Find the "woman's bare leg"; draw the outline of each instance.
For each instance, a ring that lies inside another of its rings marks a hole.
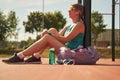
[[[45,47],[40,50],[40,51],[33,54],[36,58],[39,58],[40,57],[40,53],[41,55],[47,47]]]
[[[41,37],[42,37],[48,32],[53,33],[51,34],[59,35],[58,31],[54,28],[50,28],[49,30],[46,29],[42,32]],[[51,47],[47,45],[48,46],[43,47],[39,52],[34,53],[35,56],[37,57],[41,56],[39,55],[42,54],[44,50],[48,47]],[[54,52],[57,53],[57,52],[58,51]]]
[[[64,45],[53,37],[47,34],[46,35],[36,42],[29,47],[23,51],[22,52],[24,56],[25,56],[38,52],[42,49],[47,46],[49,46],[53,47],[57,50],[61,47],[66,46]]]

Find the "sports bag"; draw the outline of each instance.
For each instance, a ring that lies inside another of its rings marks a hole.
[[[75,64],[97,64],[95,63],[99,60],[99,56],[94,48],[95,47],[90,46],[86,48],[84,48],[80,46],[76,49],[72,50],[68,49],[70,48],[61,47],[58,54],[58,59],[63,59],[61,60],[68,59],[73,59],[75,62]]]

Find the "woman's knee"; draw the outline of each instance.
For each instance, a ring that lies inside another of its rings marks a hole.
[[[48,32],[53,33],[59,32],[54,28],[50,28],[48,31]]]

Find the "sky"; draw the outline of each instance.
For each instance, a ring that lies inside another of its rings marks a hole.
[[[18,37],[18,39],[14,39],[14,38],[10,40],[18,40],[16,41],[26,40],[29,38],[27,37],[32,37],[34,40],[36,37],[36,35],[34,34],[25,33],[23,23],[23,21],[27,21],[27,14],[28,16],[30,12],[35,11],[41,11],[42,13],[43,9],[43,0],[0,0],[0,10],[1,10],[6,14],[8,14],[9,11],[12,10],[16,12],[16,16],[18,17],[19,21],[19,23],[17,27],[21,30],[17,31],[19,32]],[[44,0],[44,12],[48,12],[61,11],[62,15],[63,14],[67,21],[67,24],[71,23],[71,19],[69,19],[68,14],[68,8],[69,8],[71,4],[76,3],[79,1],[77,0]],[[111,13],[112,7],[112,0],[91,0],[92,2],[91,11],[97,11],[101,13]],[[104,23],[105,24],[107,24],[107,27],[105,28],[111,28],[111,21],[112,23],[111,19],[112,19],[110,15],[103,15]],[[116,8],[115,14],[116,12],[115,19],[116,17],[115,22],[115,28],[119,28],[119,7],[117,4],[115,10]],[[120,0],[118,0],[119,3]]]

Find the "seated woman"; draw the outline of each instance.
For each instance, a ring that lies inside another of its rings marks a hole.
[[[69,12],[69,16],[72,20],[73,23],[69,26],[65,26],[59,33],[55,28],[48,29],[50,30],[45,29],[42,33],[41,35],[41,39],[40,39],[31,45],[31,46],[24,50],[20,52],[15,54],[11,57],[8,59],[3,60],[1,61],[9,63],[22,62],[41,62],[40,55],[47,47],[54,48],[55,48],[55,54],[58,55],[58,51],[60,47],[66,47],[72,49],[74,49],[78,47],[79,46],[83,46],[84,29],[84,23],[81,18],[83,17],[83,6],[80,4],[75,4],[71,5],[68,12]],[[32,55],[31,57],[25,60],[23,59],[27,56],[30,56],[28,55]]]

